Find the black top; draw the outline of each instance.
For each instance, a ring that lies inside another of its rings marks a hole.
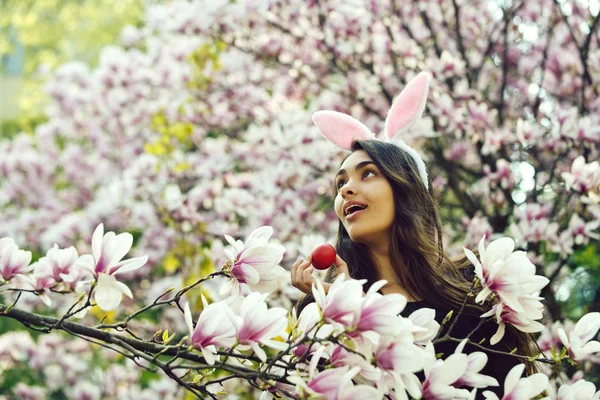
[[[494,392],[501,398],[504,390],[504,380],[510,369],[521,362],[517,358],[507,355],[498,354],[483,350],[468,343],[462,351],[467,354],[477,351],[482,351],[487,354],[488,358],[486,365],[479,373],[493,377],[498,381],[499,387],[489,387],[481,389],[477,389],[477,395],[476,399],[484,399],[482,392],[488,390]],[[479,343],[484,339],[486,340],[480,345],[498,351],[509,352],[517,346],[516,341],[507,330],[502,340],[494,346],[490,345],[489,340],[496,332],[498,326],[493,320],[489,320],[480,327],[470,338],[472,342]],[[452,329],[451,336],[458,339],[463,339],[472,331],[476,328],[480,321],[479,317],[475,316],[461,315]],[[402,317],[407,317],[413,312],[422,308],[431,308],[435,310],[435,319],[441,325],[447,313],[439,310],[434,307],[425,300],[421,301],[409,302],[401,313]],[[454,352],[459,343],[453,342],[442,342],[434,345],[436,353],[442,353],[443,360]],[[458,311],[456,310],[453,318],[446,323],[438,337],[443,337],[456,317]],[[424,380],[424,374],[418,377]]]

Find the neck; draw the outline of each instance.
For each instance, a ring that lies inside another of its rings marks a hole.
[[[391,262],[389,251],[389,246],[387,243],[384,245],[377,245],[369,246],[370,253],[377,271],[378,280],[384,279],[388,282],[381,290],[383,294],[396,293],[401,293],[410,301],[417,301],[422,299],[413,297],[400,282]]]

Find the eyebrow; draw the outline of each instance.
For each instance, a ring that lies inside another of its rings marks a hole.
[[[370,161],[364,161],[357,164],[356,163],[355,170],[357,171],[366,166],[367,165],[371,164],[375,165],[375,163],[374,162],[369,160]],[[338,176],[346,173],[346,170],[344,169],[340,169],[336,174],[334,180],[337,179]]]

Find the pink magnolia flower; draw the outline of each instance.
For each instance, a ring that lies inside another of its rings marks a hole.
[[[318,305],[316,303],[312,302],[304,308],[297,319],[295,317],[295,308],[292,308],[292,317],[294,324],[292,331],[295,344],[303,340],[305,337],[323,339],[327,337],[332,333],[333,329],[331,325],[326,324],[317,328],[317,326],[321,320],[321,317]],[[294,353],[297,357],[301,357],[308,351],[314,352],[320,347],[320,343],[303,343],[294,348]]]
[[[252,232],[248,237],[245,243],[239,240],[235,241],[231,236],[225,235],[226,240],[233,247],[234,253],[229,249],[224,249],[229,259],[230,271],[233,278],[221,288],[221,294],[229,294],[236,296],[240,294],[242,284],[248,285],[252,291],[270,293],[278,287],[278,280],[282,279],[289,274],[279,265],[282,259],[286,248],[278,244],[268,242],[273,233],[273,229],[269,226],[263,226]]]
[[[383,375],[378,381],[378,387],[393,388],[396,394],[402,398],[406,398],[406,392],[413,398],[420,398],[421,394],[421,384],[415,373],[423,369],[426,356],[425,350],[414,342],[414,338],[411,332],[414,329],[412,323],[406,319],[402,319],[400,325],[399,333],[395,336],[390,336],[382,337],[380,342],[374,354],[376,366],[382,371]]]
[[[556,400],[596,400],[600,399],[600,391],[596,391],[596,386],[592,383],[584,380],[580,380],[576,382],[571,384],[565,384],[560,387],[557,395]]]
[[[51,275],[51,269],[47,257],[43,257],[31,265],[34,268],[33,273],[26,277],[26,282],[34,290],[38,292],[37,295],[48,307],[52,304],[49,294],[50,291],[57,283]]]
[[[596,161],[586,164],[584,156],[578,156],[573,162],[571,168],[571,172],[567,172],[561,173],[566,185],[567,190],[573,190],[582,193],[586,192],[600,183],[600,164]]]
[[[504,387],[504,394],[501,400],[529,400],[534,398],[545,390],[549,380],[547,376],[542,373],[537,373],[527,377],[521,378],[525,368],[525,364],[518,364],[510,370],[505,380]],[[486,400],[499,400],[497,395],[490,391],[484,391],[483,394]]]
[[[383,296],[377,291],[388,282],[384,280],[380,280],[371,286],[362,300],[360,311],[354,323],[358,331],[374,331],[382,335],[392,335],[399,331],[400,322],[400,312],[405,308],[407,301],[406,297],[401,294],[390,294]]]
[[[498,382],[495,378],[478,373],[486,366],[489,357],[483,352],[473,352],[467,355],[467,367],[464,373],[454,384],[455,387],[467,386],[475,388],[482,388],[490,386],[499,386]],[[462,353],[467,342],[467,340],[463,340],[455,350],[455,354]]]
[[[206,361],[209,365],[213,365],[215,361],[218,347],[231,347],[235,341],[235,328],[228,317],[228,306],[224,301],[208,304],[204,296],[202,295],[203,310],[199,317],[195,328],[193,327],[191,311],[188,302],[184,307],[184,317],[189,331],[190,339],[192,346],[201,351]]]
[[[253,292],[244,299],[241,305],[239,315],[234,315],[230,308],[226,311],[235,328],[237,342],[244,347],[251,348],[262,361],[266,361],[266,352],[258,345],[262,344],[280,350],[286,350],[289,344],[271,339],[277,336],[286,337],[286,330],[288,323],[287,317],[288,311],[279,307],[273,307],[268,309],[265,300],[268,294],[262,294]]]
[[[61,250],[56,243],[46,254],[47,263],[50,268],[50,276],[57,282],[72,282],[76,280],[79,274],[77,262],[79,257],[76,249],[72,246]]]
[[[12,238],[2,238],[0,241],[0,278],[4,281],[9,281],[18,276],[22,276],[34,269],[30,264],[32,257],[31,252],[19,249]]]
[[[355,366],[359,368],[359,375],[364,378],[371,381],[379,381],[382,377],[382,370],[372,363],[373,354],[375,348],[372,342],[364,337],[358,336],[351,339],[350,345],[353,350],[352,353],[342,346],[332,344],[328,346],[329,360],[333,367]]]
[[[319,306],[323,314],[324,320],[329,323],[335,322],[345,326],[349,326],[356,321],[360,314],[363,300],[363,296],[362,287],[366,280],[345,279],[345,274],[341,274],[330,287],[327,295],[320,280],[316,280],[312,290],[315,301]]]
[[[413,329],[414,341],[417,344],[425,346],[429,341],[433,340],[439,331],[440,325],[435,319],[435,310],[428,308],[422,308],[412,312],[408,318],[413,324],[413,325],[423,329],[419,330]]]
[[[366,385],[354,385],[352,379],[356,376],[360,369],[359,367],[350,368],[349,366],[327,369],[315,375],[316,365],[320,358],[320,352],[314,354],[309,367],[309,376],[307,381],[296,375],[288,378],[289,381],[296,384],[296,391],[308,397],[318,399],[354,400],[375,399],[381,399],[383,395],[379,390],[374,387]]]
[[[494,315],[495,319],[499,326],[497,331],[490,339],[490,344],[495,345],[503,338],[505,331],[505,324],[510,324],[514,326],[520,331],[529,333],[540,332],[544,329],[544,325],[534,320],[543,318],[543,306],[540,300],[544,298],[527,295],[519,298],[519,302],[523,307],[523,312],[517,313],[509,307],[501,303],[495,305],[487,312],[481,315],[482,318]]]
[[[444,360],[435,358],[435,350],[430,342],[426,347],[427,355],[424,359],[425,363],[424,370],[426,378],[423,384],[422,393],[423,399],[432,400],[469,399],[472,395],[468,390],[456,388],[454,385],[467,373],[469,364],[468,355],[460,353],[454,353]]]
[[[593,339],[600,328],[600,312],[593,312],[587,314],[580,318],[573,329],[568,335],[563,328],[558,328],[557,333],[562,343],[566,347],[571,358],[576,361],[580,361],[590,354],[600,352],[600,342],[590,340]]]
[[[133,295],[130,290],[124,283],[117,281],[116,276],[118,274],[135,270],[143,266],[148,260],[148,256],[137,257],[125,260],[121,259],[130,251],[133,241],[133,236],[129,233],[122,233],[118,235],[111,231],[104,234],[103,224],[100,224],[94,231],[92,239],[92,255],[84,255],[80,257],[79,264],[85,269],[89,270],[97,281],[97,285],[95,289],[94,298],[98,306],[105,311],[109,311],[114,309],[121,303],[123,293],[132,299]]]
[[[488,247],[484,246],[484,237],[479,244],[481,263],[472,252],[464,247],[465,254],[475,267],[475,272],[483,287],[475,300],[478,304],[484,302],[491,294],[495,294],[500,301],[516,312],[524,312],[523,306],[519,303],[519,297],[532,294],[543,287],[549,282],[547,278],[535,275],[536,269],[523,251],[514,251],[515,243],[511,238],[503,237],[490,243]]]
[[[573,214],[569,222],[569,232],[573,239],[574,243],[578,245],[587,244],[590,238],[596,240],[600,239],[600,235],[592,231],[597,229],[600,223],[598,220],[593,220],[586,223],[578,214]]]

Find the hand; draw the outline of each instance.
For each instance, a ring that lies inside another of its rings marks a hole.
[[[312,294],[312,286],[314,282],[314,279],[312,275],[315,269],[312,265],[311,255],[309,257],[305,259],[299,258],[294,264],[291,269],[291,281],[292,285],[308,295]],[[338,275],[344,273],[348,279],[350,276],[346,262],[337,254],[334,264],[338,271]],[[322,283],[326,293],[327,293],[331,284],[322,281]]]

